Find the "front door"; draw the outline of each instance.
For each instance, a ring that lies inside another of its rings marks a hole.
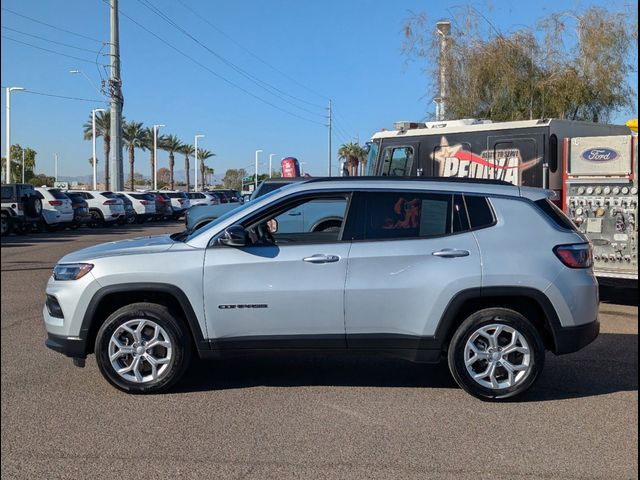
[[[328,199],[325,193],[319,197],[310,195],[293,200],[285,200],[265,211],[246,219],[241,223],[248,233],[249,244],[245,247],[213,246],[206,251],[204,269],[204,298],[208,332],[218,348],[343,348],[345,344],[344,313],[344,288],[350,241],[342,241],[342,229],[327,231],[307,231],[300,221],[299,228],[293,228],[294,222],[289,222],[291,212],[300,212],[309,203]],[[343,205],[340,219],[344,220],[348,202],[347,195],[335,194],[330,199]],[[279,229],[279,220],[283,222],[284,231]]]

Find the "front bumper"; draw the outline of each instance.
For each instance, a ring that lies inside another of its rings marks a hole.
[[[555,354],[560,355],[575,352],[585,347],[596,339],[600,330],[600,323],[597,318],[595,321],[577,326],[569,327],[555,327],[553,333],[555,345]]]
[[[48,333],[48,337],[45,344],[48,348],[72,358],[86,358],[86,340],[78,337],[67,337]]]

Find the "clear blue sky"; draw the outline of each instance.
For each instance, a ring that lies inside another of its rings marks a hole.
[[[298,158],[310,174],[326,175],[327,129],[275,109],[229,85],[175,51],[128,19],[127,15],[223,77],[258,96],[286,110],[323,124],[327,99],[333,99],[338,127],[333,139],[335,164],[337,146],[347,140],[366,141],[372,133],[398,120],[421,119],[431,107],[424,95],[426,82],[421,64],[407,64],[401,54],[402,26],[410,11],[427,11],[431,20],[450,18],[454,2],[347,0],[302,1],[298,0],[227,2],[199,0],[180,0],[198,13],[197,17],[177,0],[150,0],[152,4],[211,49],[255,77],[292,96],[278,95],[310,111],[302,110],[265,91],[151,12],[140,0],[121,0],[120,32],[125,118],[148,124],[167,124],[161,133],[173,133],[192,144],[194,133],[206,134],[200,145],[218,154],[209,162],[219,176],[228,168],[245,167],[253,162],[255,149],[263,149],[262,162],[266,162],[269,153]],[[34,91],[99,100],[100,96],[84,77],[67,73],[72,69],[80,69],[97,84],[100,78],[95,62],[100,43],[49,28],[3,10],[2,20],[3,36],[85,59],[81,61],[53,54],[2,38],[2,86],[22,86]],[[12,94],[12,142],[29,146],[37,150],[37,171],[52,174],[54,152],[60,157],[59,176],[90,174],[91,142],[83,140],[82,125],[97,104],[19,93]],[[1,0],[2,7],[76,33],[109,41],[109,7],[103,0]],[[536,2],[514,2],[501,0],[492,2],[482,11],[504,31],[513,30],[555,10],[579,9],[597,2],[621,10],[625,0],[590,2],[540,0]],[[137,152],[136,171],[149,175],[148,153]],[[14,30],[79,47],[88,51],[67,47],[24,35]],[[2,154],[5,146],[4,90],[2,94]],[[166,152],[159,153],[159,166],[167,166]],[[182,169],[182,156],[177,157],[176,169]],[[282,75],[262,62],[266,62],[287,75]],[[98,56],[100,62],[107,63],[108,57]],[[625,121],[626,113],[615,120]],[[101,159],[101,139],[97,148]]]

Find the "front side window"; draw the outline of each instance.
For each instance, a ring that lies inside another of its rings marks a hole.
[[[377,165],[377,160],[379,149],[378,143],[374,142],[369,143],[369,149],[367,157],[366,174],[367,176],[371,176],[376,175]]]
[[[383,152],[383,168],[382,175],[387,176],[409,176],[413,165],[414,155],[413,147],[407,146],[402,147],[387,147]]]
[[[283,246],[304,243],[333,243],[339,241],[348,203],[346,195],[333,197],[312,198],[283,207],[277,208],[249,224],[247,230],[251,243],[255,245],[274,245]]]
[[[411,192],[374,192],[367,194],[365,230],[366,239],[387,239],[436,237],[452,233],[453,201],[453,195],[447,194],[415,193]]]
[[[2,200],[11,200],[13,197],[13,187],[9,186],[2,186],[1,190],[1,194]]]

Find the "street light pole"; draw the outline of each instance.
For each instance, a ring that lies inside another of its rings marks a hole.
[[[259,153],[260,153],[264,150],[256,150],[255,155],[255,189],[257,189],[258,185],[258,163]]]
[[[269,157],[269,178],[272,178],[273,173],[272,164],[272,158],[277,154],[270,154]]]
[[[7,184],[11,183],[11,172],[10,168],[11,164],[11,122],[10,95],[12,91],[20,91],[25,89],[22,87],[7,87],[6,90],[6,154],[6,174],[5,183]]]
[[[153,126],[153,182],[154,190],[157,190],[157,132],[159,128],[167,126],[163,124],[157,124]]]
[[[57,153],[54,153],[54,175],[55,181],[57,184],[58,180],[58,157]]]
[[[93,190],[97,190],[97,170],[96,147],[96,131],[95,116],[97,112],[104,112],[107,110],[99,108],[100,109],[93,109],[92,112],[92,158],[93,166],[92,164],[93,170]],[[106,158],[105,161],[109,161]]]
[[[25,150],[26,149],[22,148],[22,182],[24,185],[25,181]]]
[[[198,189],[198,171],[199,167],[198,162],[198,138],[202,138],[206,135],[201,134],[197,134],[194,138],[195,160],[194,168],[195,170],[195,190],[197,193]]]

